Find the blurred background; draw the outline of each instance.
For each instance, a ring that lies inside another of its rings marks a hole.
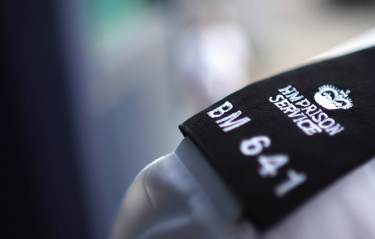
[[[184,120],[220,99],[250,83],[295,67],[305,60],[331,48],[375,26],[375,1],[353,0],[179,0],[110,0],[42,1],[23,4],[5,0],[2,9],[2,33],[7,36],[2,39],[4,67],[2,76],[7,78],[11,102],[18,142],[22,142],[23,152],[22,159],[26,180],[30,182],[27,203],[36,208],[30,215],[37,215],[41,238],[105,238],[116,213],[116,209],[127,188],[140,170],[155,159],[174,151],[183,137],[177,128]]]

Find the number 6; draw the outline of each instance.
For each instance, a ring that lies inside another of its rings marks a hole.
[[[243,154],[247,156],[253,156],[257,155],[262,152],[263,148],[268,148],[271,144],[271,140],[266,136],[257,136],[246,140],[243,140],[240,145],[240,150],[242,153]]]

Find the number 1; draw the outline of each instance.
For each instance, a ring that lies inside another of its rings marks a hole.
[[[307,177],[307,175],[303,173],[299,173],[292,169],[290,169],[287,171],[287,175],[289,179],[286,181],[285,181],[277,186],[274,192],[276,196],[280,198],[284,196],[293,189],[301,184],[306,181]]]

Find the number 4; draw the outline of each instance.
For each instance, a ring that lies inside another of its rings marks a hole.
[[[259,173],[261,177],[273,177],[277,175],[277,170],[281,167],[288,163],[289,159],[287,155],[284,155],[280,154],[282,155],[278,155],[268,156],[262,155],[258,157],[258,161],[261,166],[259,169]]]

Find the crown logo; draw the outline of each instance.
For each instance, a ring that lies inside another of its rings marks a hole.
[[[320,105],[327,109],[331,110],[340,109],[348,109],[352,107],[353,105],[352,101],[348,96],[350,92],[350,90],[343,91],[332,85],[322,85],[324,86],[319,87],[319,92],[317,92],[314,96],[315,101]]]

